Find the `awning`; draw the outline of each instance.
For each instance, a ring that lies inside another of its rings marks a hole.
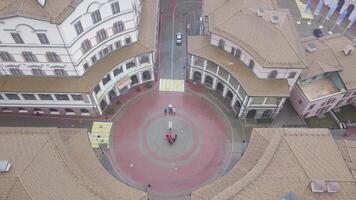
[[[125,76],[116,83],[117,88],[120,90],[124,88],[130,84],[131,84],[132,81],[131,81],[130,77],[126,76]]]

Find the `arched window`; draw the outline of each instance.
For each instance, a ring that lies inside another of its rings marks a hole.
[[[142,77],[144,81],[150,80],[151,79],[151,75],[149,71],[145,71],[144,73],[143,71]]]
[[[138,79],[136,75],[134,75],[130,77],[132,82],[131,81],[131,85],[135,85],[138,84]]]
[[[220,39],[218,45],[218,47],[224,49],[225,41],[222,39]]]
[[[274,70],[270,72],[268,76],[268,78],[272,79],[275,78],[276,78],[277,74],[277,70]]]
[[[58,112],[58,110],[53,108],[50,108],[49,111],[52,112]]]
[[[240,59],[241,57],[241,50],[240,49],[236,49],[235,57],[236,57]]]
[[[89,110],[87,109],[80,109],[80,112],[83,113],[89,113]]]
[[[253,69],[255,64],[254,60],[250,60],[249,64],[249,68],[252,70]]]
[[[66,108],[65,111],[65,112],[69,113],[73,113],[74,111],[71,109]]]

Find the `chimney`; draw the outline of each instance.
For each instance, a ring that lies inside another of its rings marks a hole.
[[[37,0],[37,1],[43,8],[45,6],[46,0]]]
[[[264,9],[262,8],[258,8],[257,11],[257,16],[259,17],[263,17],[264,13]]]
[[[279,22],[279,17],[277,15],[273,15],[271,18],[271,23],[274,24],[278,24]]]
[[[306,49],[308,52],[314,52],[316,50],[317,46],[312,42],[311,42],[307,44]]]
[[[354,49],[354,46],[351,45],[347,45],[347,47],[346,45],[343,51],[345,56],[351,55]]]

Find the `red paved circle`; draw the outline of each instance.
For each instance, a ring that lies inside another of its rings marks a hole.
[[[114,125],[110,143],[110,151],[114,166],[117,171],[127,183],[140,189],[144,189],[149,183],[151,186],[150,190],[161,193],[190,193],[193,189],[202,185],[216,176],[226,162],[229,149],[229,142],[225,137],[225,133],[229,126],[221,113],[209,102],[205,99],[195,95],[184,93],[155,93],[141,97],[124,107]],[[165,139],[165,131],[168,130],[168,121],[173,121],[173,130],[178,134],[177,144],[169,145]],[[168,104],[172,104],[176,109],[176,116],[165,116],[163,110]]]

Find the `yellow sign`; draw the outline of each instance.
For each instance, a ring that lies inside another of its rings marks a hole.
[[[91,133],[89,135],[90,141],[92,148],[99,148],[99,144],[105,144],[109,146],[109,140],[111,131],[112,123],[113,122],[94,122],[93,124]]]

